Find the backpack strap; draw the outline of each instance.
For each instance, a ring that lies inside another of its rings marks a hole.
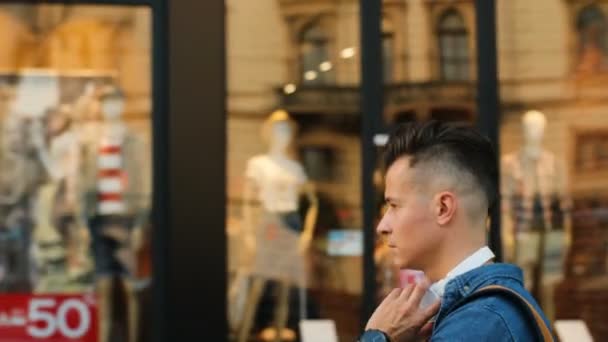
[[[555,341],[553,336],[542,317],[532,304],[521,295],[512,289],[499,285],[490,285],[479,289],[463,301],[459,306],[476,298],[486,296],[490,294],[500,294],[505,295],[515,300],[521,307],[525,308],[525,311],[534,319],[540,341],[547,342],[553,342]]]

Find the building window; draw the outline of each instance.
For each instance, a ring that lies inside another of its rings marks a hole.
[[[458,81],[469,80],[470,76],[470,58],[468,42],[468,35],[464,21],[461,15],[455,10],[452,9],[445,12],[441,17],[438,27],[438,36],[440,64],[440,75],[442,80],[449,81]]]
[[[300,71],[301,83],[311,85],[328,84],[333,78],[333,70],[334,66],[329,58],[329,40],[326,34],[320,26],[317,20],[303,30],[300,39],[299,49],[300,57]]]
[[[596,6],[588,6],[580,11],[577,20],[577,26],[579,45],[579,56],[578,60],[577,71],[583,73],[587,72],[608,71],[608,27],[605,14]]]
[[[384,83],[391,83],[394,79],[393,73],[394,71],[393,65],[394,67],[394,39],[395,35],[393,26],[391,22],[387,19],[383,17],[382,24],[382,49],[383,75],[383,79]]]
[[[299,150],[302,162],[308,177],[312,180],[320,182],[330,182],[335,180],[336,168],[336,152],[333,148],[326,146],[302,146]]]

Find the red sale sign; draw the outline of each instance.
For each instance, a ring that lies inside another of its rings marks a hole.
[[[98,338],[98,324],[95,297],[91,295],[0,295],[0,342],[29,342],[34,341],[57,342],[96,342]]]

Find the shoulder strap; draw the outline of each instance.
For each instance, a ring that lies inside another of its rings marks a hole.
[[[474,292],[467,300],[472,299],[492,293],[497,293],[504,294],[514,299],[523,306],[530,315],[534,318],[541,341],[548,342],[555,342],[552,333],[539,313],[532,304],[521,295],[510,288],[499,285],[489,285]]]

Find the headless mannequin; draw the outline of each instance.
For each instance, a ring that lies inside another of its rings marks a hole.
[[[288,303],[290,282],[298,281],[302,292],[305,285],[305,276],[303,266],[295,279],[284,278],[280,275],[273,276],[257,273],[265,267],[257,267],[266,251],[264,246],[265,242],[260,240],[260,229],[268,228],[257,222],[254,210],[249,204],[255,201],[261,201],[263,215],[280,215],[284,212],[296,209],[292,206],[297,203],[298,193],[305,193],[308,198],[310,204],[304,220],[301,232],[297,233],[295,242],[298,245],[291,249],[291,256],[300,260],[303,265],[304,256],[310,245],[318,212],[318,202],[311,184],[306,181],[305,176],[299,163],[289,157],[288,150],[294,135],[294,125],[286,112],[278,110],[274,112],[266,122],[264,129],[269,145],[269,150],[266,154],[254,157],[250,160],[248,168],[248,178],[244,191],[244,197],[245,203],[243,211],[245,245],[253,253],[254,266],[245,272],[252,275],[252,284],[247,297],[244,315],[238,338],[239,342],[248,341],[256,310],[265,285],[269,279],[279,280],[279,291],[277,307],[275,309],[275,328],[274,341],[280,341],[288,320]],[[272,177],[252,177],[251,172],[253,164],[259,164],[258,169],[264,173],[272,173]],[[286,195],[281,190],[295,185],[297,192]],[[286,203],[292,203],[290,208],[281,207]],[[305,307],[305,303],[301,302],[300,307]],[[264,268],[270,270],[273,266]]]
[[[540,302],[548,305],[553,300],[542,293],[544,279],[545,257],[547,243],[552,229],[563,228],[564,232],[559,236],[564,240],[560,242],[562,251],[568,250],[570,233],[569,200],[567,194],[567,188],[563,166],[555,156],[542,147],[546,123],[546,119],[543,113],[536,111],[529,111],[524,114],[522,121],[524,144],[518,152],[504,156],[502,160],[502,193],[505,198],[502,202],[503,208],[503,238],[507,260],[517,262],[524,270],[527,282],[527,286],[532,288],[532,292]],[[523,244],[531,240],[530,236],[525,235],[537,230],[538,240],[535,253],[530,253],[531,246]],[[555,221],[556,211],[561,212],[563,216]],[[552,201],[557,203],[558,208],[552,205]],[[514,198],[521,203],[515,203]]]
[[[106,141],[113,142],[123,142],[130,131],[122,119],[124,104],[124,99],[118,95],[113,97],[102,99],[100,104],[103,120],[100,127],[98,138],[100,142]],[[98,295],[100,323],[100,342],[110,342],[110,338],[113,307],[113,277],[105,275],[103,276],[98,276],[96,280],[96,287]],[[128,336],[128,342],[136,342],[138,337],[138,303],[136,290],[134,282],[126,276],[120,275],[121,284],[126,291],[128,320],[127,324]],[[110,229],[105,229],[104,234],[111,236],[118,240],[129,239],[131,248],[136,251],[141,247],[142,235],[142,227],[134,227],[130,232],[130,236],[127,237],[123,236],[127,230],[121,229],[117,229],[113,230],[111,226]],[[132,251],[122,250],[118,250],[116,257],[123,263],[129,265],[134,261],[128,255],[133,253]],[[142,172],[148,172],[148,170],[142,170]]]

